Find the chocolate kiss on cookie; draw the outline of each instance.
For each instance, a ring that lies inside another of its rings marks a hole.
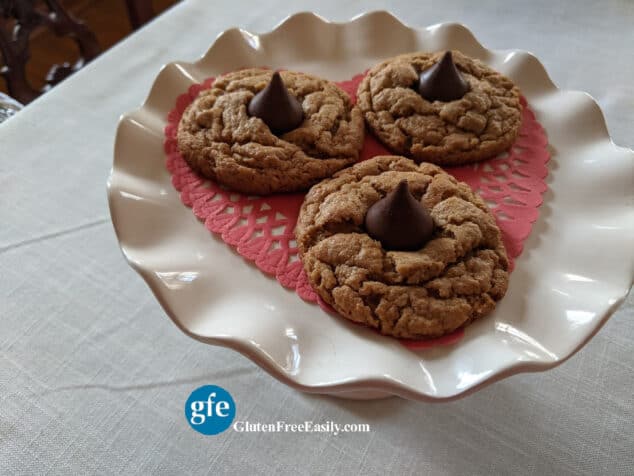
[[[370,207],[365,218],[365,227],[369,235],[380,242],[386,250],[418,250],[432,237],[434,226],[433,220],[427,211],[412,195],[409,191],[407,180],[402,180],[397,187]]]
[[[453,61],[451,51],[447,51],[443,56],[440,61],[422,72],[419,77],[418,91],[420,95],[429,101],[439,101],[448,102],[462,98],[469,90],[469,85],[457,68]]]
[[[253,117],[257,117],[263,120],[275,135],[279,135],[294,129],[302,123],[304,114],[301,103],[288,91],[279,73],[275,72],[272,76],[269,84],[252,98],[248,106],[248,114]]]

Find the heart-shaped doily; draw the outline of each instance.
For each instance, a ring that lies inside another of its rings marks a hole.
[[[325,310],[333,312],[317,295],[309,284],[298,255],[294,231],[304,193],[270,195],[266,197],[249,196],[228,190],[194,173],[178,151],[176,134],[181,116],[186,108],[202,90],[210,87],[215,79],[211,78],[203,83],[192,85],[187,92],[178,97],[174,108],[169,114],[165,134],[164,148],[167,155],[167,167],[172,175],[172,182],[186,206],[191,207],[196,217],[212,232],[218,235],[241,255],[252,262],[265,273],[275,277],[282,286],[295,290],[302,299],[319,304]],[[522,123],[518,138],[510,150],[490,160],[465,166],[445,169],[458,179],[467,183],[487,202],[498,222],[509,257],[512,270],[514,259],[522,253],[523,242],[529,235],[532,225],[538,216],[543,194],[547,188],[544,180],[548,171],[546,164],[550,158],[546,134],[523,98]],[[460,330],[438,339],[401,342],[413,349],[454,343],[462,337],[464,330]],[[361,160],[391,153],[370,134],[366,134]],[[358,75],[350,80],[337,83],[355,102],[357,87],[364,75]]]

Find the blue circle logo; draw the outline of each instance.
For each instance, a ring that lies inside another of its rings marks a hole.
[[[185,414],[188,422],[193,429],[205,435],[216,435],[226,430],[230,426],[234,419],[236,411],[235,403],[231,395],[224,389],[218,386],[212,385],[207,385],[198,388],[191,393],[185,405]]]

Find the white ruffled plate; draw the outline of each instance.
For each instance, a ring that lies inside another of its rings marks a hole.
[[[628,292],[634,273],[634,221],[631,192],[633,152],[612,144],[600,107],[588,94],[558,90],[538,60],[524,50],[491,51],[482,46],[465,26],[449,23],[420,29],[408,27],[387,12],[373,12],[344,23],[331,23],[311,13],[293,15],[267,34],[258,35],[234,28],[222,33],[203,57],[194,63],[176,62],[162,68],[142,108],[122,116],[116,136],[114,163],[108,186],[111,216],[123,252],[132,267],[142,275],[174,323],[185,333],[203,342],[230,347],[244,354],[275,377],[298,390],[356,398],[376,398],[393,394],[417,400],[445,400],[459,397],[511,374],[550,369],[578,351],[609,317]],[[512,274],[508,293],[494,313],[467,328],[464,339],[452,346],[413,351],[392,340],[324,313],[317,305],[307,303],[234,253],[230,247],[210,233],[181,202],[170,182],[162,146],[167,113],[173,108],[177,96],[205,78],[242,67],[265,65],[313,73],[334,80],[345,80],[390,56],[410,51],[456,49],[484,61],[516,82],[548,134],[552,157],[549,163],[548,190],[538,219]]]

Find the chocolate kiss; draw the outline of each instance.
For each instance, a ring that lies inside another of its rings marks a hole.
[[[269,84],[252,98],[248,106],[248,112],[250,116],[261,118],[274,134],[279,135],[294,129],[302,123],[304,114],[301,103],[288,91],[279,73],[275,72],[272,76]]]
[[[435,64],[421,73],[419,79],[418,91],[421,96],[430,101],[437,100],[447,102],[459,99],[463,97],[465,93],[469,91],[469,84],[463,77],[454,64],[451,51],[447,51],[443,56],[440,61]]]
[[[434,227],[433,219],[427,211],[412,195],[409,191],[407,181],[403,179],[396,188],[370,207],[365,218],[365,228],[371,237],[381,242],[384,249],[391,250],[418,250],[431,238]]]

